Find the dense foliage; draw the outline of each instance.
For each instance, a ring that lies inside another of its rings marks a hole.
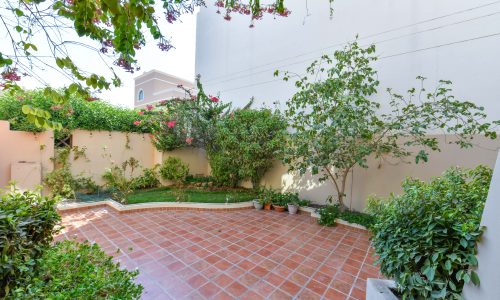
[[[144,168],[143,170],[143,174],[134,178],[133,179],[131,183],[131,188],[132,190],[143,189],[154,188],[160,186],[160,182],[157,169],[159,165],[157,165],[152,168]]]
[[[208,155],[213,175],[217,181],[236,186],[240,180],[247,179],[251,180],[254,188],[258,188],[261,180],[267,170],[271,169],[274,159],[280,159],[285,143],[287,124],[281,115],[268,109],[241,109],[233,112],[226,117],[221,119],[216,125],[214,139]]]
[[[492,174],[492,169],[481,166],[471,170],[465,170],[454,168],[447,170],[441,177],[435,178],[427,183],[416,179],[408,178],[403,183],[403,194],[391,197],[385,201],[376,205],[378,213],[376,224],[372,227],[373,235],[372,243],[379,258],[380,270],[386,276],[395,280],[398,288],[404,299],[461,299],[461,292],[465,284],[471,281],[478,286],[480,280],[472,268],[477,266],[477,243],[481,236],[484,228],[480,227],[480,221]]]
[[[163,151],[169,151],[178,148],[187,146],[210,149],[213,144],[214,129],[218,121],[228,115],[230,108],[230,104],[225,104],[220,101],[218,97],[205,94],[199,76],[196,80],[197,87],[195,95],[193,91],[180,86],[184,90],[188,97],[184,99],[178,98],[161,101],[154,106],[150,105],[138,112],[144,118],[143,122],[139,119],[135,122],[136,126],[145,130],[151,130],[152,134],[152,140],[157,149]]]
[[[57,243],[46,251],[38,261],[36,271],[22,279],[14,292],[16,299],[139,299],[143,289],[141,285],[136,284],[134,280],[138,274],[138,270],[130,271],[120,268],[119,264],[113,262],[112,257],[107,255],[97,244],[91,244],[87,242],[81,244],[68,240]]]
[[[160,174],[163,179],[173,181],[175,185],[179,185],[184,182],[189,172],[189,166],[185,163],[179,158],[175,157],[168,157],[162,164],[160,168]]]
[[[291,169],[303,174],[309,171],[319,175],[320,180],[330,180],[336,189],[336,199],[341,205],[341,209],[345,208],[344,198],[348,175],[355,166],[368,167],[367,160],[371,157],[390,157],[400,159],[413,157],[416,163],[428,160],[428,151],[438,151],[440,147],[436,136],[428,135],[429,132],[440,132],[454,135],[456,139],[451,142],[461,147],[472,147],[471,141],[475,135],[483,135],[492,139],[497,137],[492,124],[485,121],[486,117],[482,107],[478,107],[474,103],[456,100],[451,94],[450,82],[443,80],[434,92],[427,92],[423,85],[420,89],[410,89],[407,98],[389,91],[391,97],[390,104],[391,112],[385,114],[380,111],[380,101],[374,99],[378,86],[377,73],[370,64],[376,60],[374,45],[362,48],[355,42],[336,52],[333,58],[324,55],[321,60],[313,63],[307,68],[307,75],[299,78],[295,83],[298,90],[287,103],[286,115],[293,130],[285,155],[285,161]],[[292,75],[286,72],[283,80],[289,80]]]
[[[47,96],[41,90],[18,92],[13,95],[6,93],[0,95],[0,120],[8,120],[11,124],[11,129],[14,130],[37,132],[44,130],[29,121],[26,115],[22,113],[21,108],[24,104],[39,107],[49,111],[53,120],[62,124],[65,131],[70,131],[74,129],[97,130],[132,132],[148,132],[150,128],[134,126],[134,121],[142,118],[134,110],[115,106],[103,101],[88,102],[75,95],[71,96],[67,104],[63,105],[56,104],[51,98]]]
[[[36,259],[40,257],[52,241],[52,237],[57,231],[56,224],[61,220],[55,208],[56,200],[52,198],[42,197],[37,191],[26,191],[24,192],[17,190],[13,187],[11,191],[3,195],[0,200],[0,299],[10,295],[12,290],[16,287],[21,279],[26,278],[34,271]]]

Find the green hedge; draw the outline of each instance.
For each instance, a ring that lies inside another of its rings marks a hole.
[[[50,99],[43,95],[41,90],[19,92],[13,95],[6,93],[0,96],[0,120],[6,120],[10,122],[12,130],[39,132],[43,130],[28,121],[25,114],[20,110],[24,104],[29,105],[49,111],[52,116],[51,120],[61,123],[65,129],[71,130],[76,129],[113,131],[132,132],[148,132],[149,128],[142,126],[134,126],[134,121],[144,118],[134,110],[126,108],[115,106],[104,101],[97,101],[89,102],[75,96],[71,97],[67,106],[59,107]]]
[[[18,284],[18,280],[28,277],[34,270],[36,259],[40,257],[52,240],[52,236],[56,232],[55,225],[61,220],[55,208],[55,200],[47,197],[41,197],[38,193],[29,191],[23,192],[14,189],[13,191],[2,196],[0,202],[0,299],[7,295]]]
[[[403,193],[371,206],[378,212],[375,223],[371,228],[373,232],[372,243],[379,258],[380,270],[386,277],[394,279],[403,299],[461,299],[461,293],[465,284],[469,282],[479,284],[479,277],[473,270],[477,265],[477,243],[484,229],[479,225],[493,170],[481,166],[471,170],[466,170],[455,168],[450,169],[441,176],[427,183],[410,177],[403,182]]]
[[[112,257],[103,252],[97,244],[91,244],[87,242],[80,244],[73,241],[64,241],[54,244],[39,260],[37,269],[33,276],[24,278],[14,292],[15,299],[118,299],[122,300],[133,299],[139,299],[143,289],[141,285],[135,284],[134,281],[139,271],[128,271],[112,261]]]

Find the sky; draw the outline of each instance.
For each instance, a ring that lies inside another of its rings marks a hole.
[[[134,89],[134,78],[151,69],[157,69],[188,80],[194,80],[196,40],[196,13],[183,15],[176,23],[170,24],[161,18],[160,28],[165,36],[169,38],[175,48],[165,52],[159,50],[154,39],[147,35],[146,46],[138,51],[136,57],[141,69],[132,74],[125,72],[121,68],[114,66],[115,71],[122,82],[122,87],[111,87],[111,90],[104,91],[97,96],[103,100],[125,107],[133,107]],[[103,75],[111,75],[106,63],[111,64],[113,60],[104,61],[94,52],[77,45],[67,45],[71,58],[76,64],[84,70]],[[24,88],[31,89],[48,85],[55,88],[69,85],[71,82],[50,67],[44,67],[44,69],[36,71],[43,81],[32,77],[24,77],[19,84]],[[35,55],[40,55],[45,62],[49,62],[55,67],[44,34],[39,34],[34,37],[33,43],[39,48]],[[74,32],[65,32],[63,38],[69,40],[84,41],[84,38],[77,37]],[[0,43],[0,52],[8,54],[13,52],[11,48],[11,43]],[[0,28],[0,38],[7,39],[8,35],[4,28]],[[156,10],[162,13],[161,7]],[[96,45],[92,41],[88,44]]]

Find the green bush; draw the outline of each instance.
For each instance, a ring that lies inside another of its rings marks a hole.
[[[57,232],[56,226],[60,219],[55,207],[56,199],[52,198],[42,197],[37,191],[29,191],[21,192],[13,187],[11,191],[2,196],[0,202],[0,299],[9,295],[11,290],[17,285],[19,280],[28,276],[33,271],[36,260],[51,243],[53,234]]]
[[[112,166],[111,168],[107,169],[104,173],[102,177],[105,181],[105,185],[111,193],[113,199],[117,201],[122,203],[126,203],[128,195],[133,192],[132,187],[131,180],[127,179],[125,175],[125,170],[117,166]]]
[[[336,225],[335,219],[339,218],[340,216],[340,212],[339,205],[337,204],[335,205],[328,205],[318,210],[320,217],[318,220],[318,224],[325,226],[332,227]]]
[[[403,194],[390,197],[383,205],[372,228],[373,234],[372,243],[379,257],[380,270],[386,276],[395,280],[398,288],[404,299],[461,299],[461,293],[465,283],[471,282],[477,285],[479,281],[477,274],[472,270],[477,264],[476,254],[477,248],[476,244],[484,230],[480,225],[481,216],[488,191],[492,173],[491,169],[481,166],[471,170],[465,170],[454,168],[447,170],[441,177],[435,178],[428,183],[409,178],[403,182]]]
[[[235,111],[226,117],[221,119],[215,126],[215,132],[212,147],[208,152],[209,161],[212,169],[213,175],[219,183],[234,186],[241,180],[246,179],[251,179],[254,188],[258,188],[260,182],[266,171],[271,168],[274,160],[281,158],[283,147],[284,149],[287,124],[283,117],[278,112],[274,112],[269,109],[243,109]]]
[[[143,170],[143,174],[140,176],[133,178],[131,182],[131,189],[134,190],[141,189],[154,188],[159,186],[160,182],[158,178],[157,167],[156,165],[155,167],[151,168],[144,168]]]
[[[90,244],[86,242],[81,244],[68,240],[57,243],[46,251],[38,261],[37,270],[30,276],[24,277],[20,284],[14,291],[15,299],[139,299],[143,289],[141,285],[134,283],[134,279],[138,275],[138,271],[128,271],[120,268],[119,264],[113,262],[112,257],[105,254],[97,244]]]
[[[18,92],[13,95],[6,93],[0,94],[0,120],[8,120],[11,124],[11,129],[34,132],[38,132],[43,130],[27,120],[26,116],[21,109],[23,105],[29,105],[49,111],[51,115],[51,120],[62,124],[63,128],[70,130],[76,129],[116,131],[129,132],[150,132],[148,126],[138,126],[134,125],[134,121],[144,119],[134,110],[115,106],[103,101],[99,101],[89,102],[75,96],[71,96],[68,104],[62,107],[57,105],[49,98],[44,95],[42,90],[35,90],[33,91],[25,91]]]
[[[187,164],[186,164],[180,159],[176,157],[170,157],[164,161],[160,168],[160,174],[163,179],[172,181],[176,184],[180,184],[185,181],[186,177],[187,177],[189,172],[189,168]]]

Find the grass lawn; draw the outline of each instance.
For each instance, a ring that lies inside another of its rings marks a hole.
[[[185,194],[185,202],[212,203],[226,203],[228,197],[230,203],[249,201],[255,199],[255,193],[251,191],[215,191],[193,190],[184,190]],[[135,191],[127,197],[128,203],[129,204],[152,202],[176,202],[176,193],[178,190],[172,188],[165,187],[161,188]]]

